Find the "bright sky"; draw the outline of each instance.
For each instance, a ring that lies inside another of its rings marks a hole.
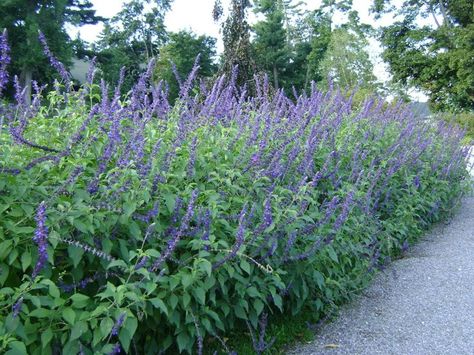
[[[224,49],[220,38],[219,25],[215,23],[212,18],[212,9],[214,4],[214,0],[173,0],[172,9],[167,15],[165,19],[165,24],[168,30],[174,32],[185,29],[190,30],[199,35],[205,34],[217,38],[217,49],[219,53]],[[353,0],[354,7],[359,13],[360,18],[362,22],[371,24],[375,26],[385,25],[394,20],[386,17],[376,22],[369,13],[369,7],[373,0]],[[125,0],[91,0],[96,10],[97,15],[109,18],[115,15],[121,8]],[[379,79],[385,81],[389,76],[385,66],[380,57],[381,49],[378,41],[371,41],[369,51],[371,58],[374,63],[374,72]],[[100,25],[88,25],[84,26],[79,29],[69,29],[69,33],[73,38],[78,31],[82,39],[92,43],[101,31],[104,26]],[[315,9],[320,6],[321,0],[304,0],[308,9]],[[250,11],[249,21],[252,23],[256,21],[255,15]],[[222,0],[224,10],[228,8],[230,0]]]
[[[173,0],[172,9],[167,15],[165,21],[168,30],[175,32],[184,29],[191,30],[199,35],[204,34],[219,38],[219,26],[212,20],[212,11],[215,0]],[[109,18],[115,15],[121,8],[125,0],[91,0],[96,10],[97,15]],[[100,23],[99,25],[88,25],[84,26],[79,29],[69,29],[71,34],[75,34],[79,30],[82,39],[91,42],[95,40],[103,27]],[[354,6],[358,11],[363,22],[375,24],[368,11],[371,1],[369,0],[354,0]],[[317,9],[320,5],[322,0],[304,0],[308,9]],[[255,22],[256,18],[252,11],[249,11],[250,23]],[[222,0],[223,8],[227,10],[230,0]],[[219,42],[218,46],[221,51],[222,46]]]

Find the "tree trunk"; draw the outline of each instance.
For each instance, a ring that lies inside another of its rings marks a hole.
[[[440,8],[444,21],[445,25],[449,27],[451,26],[451,23],[447,14],[446,8],[445,7],[442,1],[443,0],[440,0],[438,1]]]
[[[278,74],[276,64],[273,65],[273,70],[274,82],[275,90],[278,90]]]
[[[310,80],[310,66],[308,62],[308,60],[306,60],[306,71],[305,78],[304,91],[306,92],[308,88]]]

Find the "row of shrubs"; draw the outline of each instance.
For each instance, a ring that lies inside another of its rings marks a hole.
[[[124,96],[120,94],[120,82],[115,89],[94,79],[93,65],[83,88],[73,92],[68,74],[45,47],[48,55],[63,76],[49,93],[37,86],[31,105],[27,103],[16,80],[16,104],[2,107],[5,126],[0,132],[0,350],[9,354],[68,354],[123,353],[146,354],[186,352],[200,354],[213,348],[220,352],[232,352],[226,341],[235,329],[249,328],[256,354],[267,350],[273,341],[264,334],[270,315],[281,312],[295,314],[309,307],[322,317],[331,306],[347,300],[392,253],[406,248],[420,232],[449,211],[463,193],[466,179],[465,158],[467,151],[459,146],[464,134],[448,124],[420,122],[402,105],[391,105],[371,97],[358,109],[353,109],[352,94],[334,89],[324,93],[313,87],[310,93],[291,98],[271,89],[266,79],[256,78],[256,95],[249,96],[244,88],[235,87],[235,77],[218,79],[211,88],[195,78],[198,66],[181,85],[180,98],[173,107],[168,103],[166,84],[151,82],[152,63],[131,92]]]

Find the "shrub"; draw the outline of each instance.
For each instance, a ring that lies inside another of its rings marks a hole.
[[[257,96],[250,97],[231,80],[219,79],[209,91],[204,85],[195,88],[193,74],[181,86],[180,100],[171,108],[167,101],[165,85],[150,82],[153,62],[127,97],[121,97],[119,87],[111,97],[106,84],[94,85],[92,79],[77,92],[67,82],[45,95],[38,89],[31,106],[23,102],[18,85],[16,106],[3,114],[9,128],[0,130],[0,313],[1,349],[11,354],[116,353],[156,354],[160,351],[201,352],[211,338],[221,339],[234,329],[247,325],[254,337],[255,352],[262,353],[272,342],[264,336],[267,316],[278,311],[296,313],[308,306],[323,315],[331,305],[349,299],[351,292],[365,284],[371,272],[452,207],[462,192],[466,175],[464,159],[467,150],[460,148],[461,132],[445,124],[431,125],[418,121],[402,106],[387,106],[371,98],[358,111],[351,110],[351,99],[337,90],[325,93],[315,89],[293,102],[280,91],[270,96],[268,82],[256,78]]]
[[[474,112],[461,112],[463,113],[451,114],[441,114],[441,119],[442,119],[452,124],[457,124],[460,128],[465,130],[465,134],[464,143],[467,144],[472,144],[474,137]]]

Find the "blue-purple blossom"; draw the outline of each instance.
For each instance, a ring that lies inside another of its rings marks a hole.
[[[237,229],[236,238],[235,242],[232,248],[225,257],[216,263],[212,265],[212,269],[216,269],[221,266],[227,261],[235,257],[240,249],[244,243],[245,239],[245,232],[246,218],[247,208],[245,205],[240,212],[239,220],[239,224]]]
[[[210,231],[210,227],[212,219],[210,210],[206,208],[206,212],[204,214],[203,219],[202,217],[203,233],[201,239],[205,242],[209,242]],[[209,245],[205,244],[207,245],[204,245],[204,250],[208,251],[209,249]]]
[[[145,267],[149,259],[149,257],[145,256],[143,257],[142,257],[136,265],[135,268],[135,270],[137,270],[141,268]]]
[[[115,355],[120,354],[122,349],[120,343],[118,342],[116,343],[115,343],[112,350],[108,355]]]
[[[97,272],[94,276],[86,277],[83,279],[77,282],[70,284],[64,284],[61,280],[59,283],[58,287],[64,292],[68,293],[72,292],[77,289],[84,289],[90,284],[96,281],[99,278],[103,276]]]
[[[196,58],[192,69],[186,81],[181,85],[180,86],[180,93],[179,95],[181,99],[185,99],[188,96],[191,89],[191,86],[196,76],[198,71],[200,68],[199,64],[200,58],[200,53]]]
[[[133,217],[138,220],[139,220],[148,224],[158,216],[159,212],[159,201],[155,202],[153,206],[145,215],[137,213],[134,214]]]
[[[46,204],[43,200],[38,207],[35,220],[36,220],[36,229],[33,237],[33,241],[37,244],[38,250],[38,259],[34,268],[32,275],[32,279],[34,280],[44,266],[48,259],[47,246],[48,229],[46,225]]]
[[[7,71],[7,67],[10,62],[10,58],[9,53],[10,49],[8,43],[7,33],[6,28],[0,36],[0,98],[3,90],[5,88],[8,82],[8,78],[9,76]]]
[[[20,313],[24,298],[22,297],[20,297],[15,303],[12,307],[12,317],[15,318],[20,314],[18,313]]]
[[[418,189],[419,189],[421,185],[419,175],[416,175],[413,180],[413,184],[417,190]]]
[[[40,30],[39,32],[39,36],[38,37],[43,47],[44,54],[46,55],[49,60],[52,67],[56,69],[59,74],[66,84],[69,85],[71,80],[71,76],[64,65],[55,57],[49,48],[47,41],[44,35]]]
[[[190,177],[193,177],[194,173],[194,167],[196,159],[197,138],[197,137],[196,135],[191,142],[190,151],[190,155],[188,163],[187,171],[187,175]]]
[[[349,192],[344,201],[341,213],[340,214],[337,218],[334,224],[334,230],[338,230],[346,220],[348,216],[353,203],[354,193],[352,190],[351,192]]]
[[[118,336],[119,331],[122,326],[126,316],[126,313],[121,313],[119,317],[113,327],[111,331],[111,335],[114,336]]]
[[[182,219],[180,227],[176,230],[173,231],[173,234],[168,243],[167,247],[160,257],[153,264],[150,269],[151,272],[156,272],[162,264],[165,261],[169,258],[176,248],[183,234],[188,230],[190,221],[194,215],[194,209],[196,200],[198,196],[198,190],[194,190],[191,195],[188,205],[186,213]]]

